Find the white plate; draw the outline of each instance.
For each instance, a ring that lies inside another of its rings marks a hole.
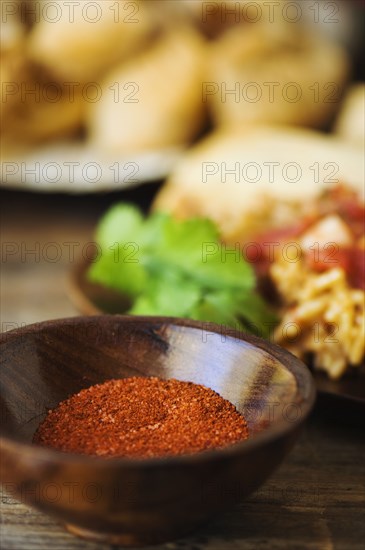
[[[167,148],[163,150],[153,151],[122,157],[114,156],[80,144],[70,142],[34,149],[24,154],[6,158],[1,163],[1,186],[6,188],[42,192],[86,193],[119,190],[131,187],[146,182],[163,179],[168,175],[183,152],[183,148]]]

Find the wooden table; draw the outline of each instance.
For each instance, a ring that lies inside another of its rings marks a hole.
[[[202,549],[217,550],[303,549],[324,550],[337,549],[350,550],[363,549],[365,538],[364,490],[365,474],[365,442],[363,426],[333,404],[330,408],[317,407],[295,448],[275,474],[255,494],[215,522],[211,523],[189,538],[153,547],[157,549],[195,550]],[[126,193],[81,197],[34,195],[18,192],[2,192],[2,265],[1,296],[1,329],[5,330],[45,319],[78,315],[67,295],[67,280],[69,272],[83,248],[92,240],[92,233],[95,222],[108,205],[118,200],[134,201],[147,206],[157,186],[148,186]],[[92,544],[73,537],[65,532],[63,527],[48,517],[15,501],[2,491],[1,503],[0,546],[2,550],[105,550],[111,546]]]

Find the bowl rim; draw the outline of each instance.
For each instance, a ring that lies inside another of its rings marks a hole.
[[[35,334],[45,330],[49,327],[95,322],[101,322],[105,319],[140,325],[147,323],[159,325],[171,325],[196,329],[204,329],[233,339],[247,343],[269,354],[282,364],[294,376],[297,386],[296,396],[306,393],[299,402],[301,406],[301,413],[298,418],[291,422],[281,419],[257,433],[252,437],[228,446],[190,454],[145,458],[139,458],[113,457],[107,458],[78,454],[68,453],[19,441],[11,436],[0,435],[0,449],[6,449],[11,452],[18,451],[25,458],[35,458],[39,461],[47,463],[61,463],[85,465],[92,465],[97,468],[104,468],[110,465],[117,467],[140,467],[145,468],[167,466],[187,465],[199,462],[219,460],[245,454],[255,449],[287,435],[302,425],[310,413],[314,405],[316,397],[316,390],[314,380],[308,368],[303,362],[288,351],[281,347],[260,337],[219,324],[182,318],[162,316],[141,316],[104,314],[89,316],[85,315],[44,321],[17,328],[0,334],[0,347],[8,342],[21,336]]]

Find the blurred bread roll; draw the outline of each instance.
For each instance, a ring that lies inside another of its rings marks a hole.
[[[201,98],[202,74],[206,51],[204,40],[193,29],[180,27],[171,30],[149,51],[120,66],[107,75],[102,85],[102,98],[90,107],[89,124],[90,139],[97,147],[118,154],[131,153],[183,145],[190,141],[200,130],[205,119],[205,114]]]
[[[252,126],[243,130],[217,131],[191,149],[179,163],[157,196],[153,206],[155,210],[167,211],[180,218],[199,216],[211,218],[216,221],[226,240],[247,239],[261,231],[270,218],[277,215],[279,226],[293,217],[292,205],[300,205],[319,195],[326,188],[344,181],[364,195],[364,161],[362,152],[333,137],[311,130],[282,127]],[[273,201],[281,207],[273,210]]]
[[[349,63],[345,51],[338,45],[332,43],[297,24],[274,20],[275,24],[265,21],[247,25],[239,25],[228,30],[212,47],[204,99],[209,103],[214,121],[222,125],[242,125],[248,123],[268,123],[289,124],[321,128],[327,125],[338,108],[342,89],[347,79],[349,71]]]
[[[25,74],[28,73],[26,60],[24,58],[25,35],[26,29],[22,22],[20,14],[20,1],[16,0],[9,5],[7,10],[5,6],[2,14],[2,18],[0,38],[0,61],[1,65],[0,76],[0,108],[2,113],[6,103],[11,103],[14,95],[10,93],[10,88],[14,89],[19,81],[25,78]]]
[[[14,0],[8,3],[8,6],[4,5],[3,4],[0,39],[0,52],[2,54],[19,50],[24,44],[26,28],[22,21],[20,0]]]
[[[6,64],[7,77],[11,79],[3,84],[1,94],[1,102],[0,109],[2,123],[1,127],[2,151],[5,156],[24,146],[33,146],[46,141],[72,135],[79,130],[81,126],[85,102],[80,87],[70,88],[56,81],[53,76],[38,67],[23,61],[17,63],[13,60]]]
[[[352,142],[364,148],[365,144],[365,83],[358,83],[351,86],[347,92],[342,105],[340,112],[336,121],[334,131],[341,137],[347,141]]]
[[[79,82],[91,81],[101,75],[116,63],[127,58],[145,45],[154,28],[150,12],[143,2],[138,1],[130,2],[122,0],[104,0],[100,2],[88,2],[88,0],[78,0],[73,7],[71,2],[65,2],[61,0],[57,0],[53,3],[53,12],[49,6],[46,12],[40,11],[44,15],[31,31],[28,44],[28,54],[31,59],[45,66],[61,79],[69,79]],[[58,17],[56,21],[50,19]]]

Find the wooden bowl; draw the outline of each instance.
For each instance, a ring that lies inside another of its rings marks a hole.
[[[263,340],[212,324],[169,318],[100,315],[43,322],[0,335],[2,363],[0,447],[1,457],[1,480],[6,491],[25,502],[51,514],[77,535],[111,544],[140,545],[170,540],[186,534],[234,502],[255,490],[272,473],[292,446],[314,402],[315,392],[311,376],[304,364],[283,349]],[[120,378],[137,375],[179,379],[203,384],[213,389],[232,402],[246,416],[250,431],[249,440],[221,449],[177,457],[146,459],[105,459],[65,453],[32,445],[33,434],[49,408],[55,407],[60,401],[86,387],[113,378]]]

